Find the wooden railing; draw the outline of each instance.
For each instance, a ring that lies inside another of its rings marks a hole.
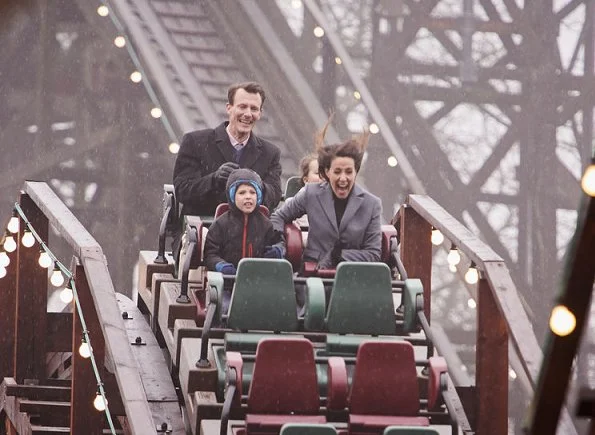
[[[31,395],[30,389],[37,388],[36,397],[59,397],[60,401],[70,401],[70,434],[102,433],[108,413],[99,412],[92,406],[99,386],[91,361],[80,356],[78,352],[83,332],[81,317],[72,302],[70,311],[65,313],[47,313],[48,273],[37,264],[40,251],[37,244],[32,248],[23,247],[19,241],[23,236],[25,221],[21,218],[16,251],[8,254],[11,262],[4,278],[0,279],[0,300],[2,304],[0,323],[0,380],[4,379],[0,393],[0,411],[4,411],[17,433],[30,433],[31,423],[15,404],[14,397]],[[118,422],[126,434],[156,434],[156,429],[141,379],[137,363],[133,355],[104,255],[100,246],[46,183],[38,182],[25,182],[18,204],[30,225],[47,245],[50,228],[54,228],[73,251],[73,259],[69,270],[72,274],[79,303],[91,341],[94,360],[108,400],[108,410],[120,417]],[[47,378],[46,352],[72,352],[71,381],[66,383]]]
[[[411,195],[392,221],[399,225],[401,241],[401,257],[409,276],[420,278],[423,284],[426,315],[430,318],[432,260],[431,230],[436,228],[470,260],[474,262],[480,272],[480,277],[473,296],[477,305],[476,371],[474,401],[476,405],[474,426],[479,434],[508,434],[509,341],[517,354],[524,377],[528,380],[531,395],[535,390],[543,354],[508,269],[502,258],[433,200],[426,195]],[[569,435],[576,432],[566,411],[561,420]]]

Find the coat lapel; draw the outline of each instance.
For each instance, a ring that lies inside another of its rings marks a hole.
[[[338,229],[336,220],[336,216],[332,193],[331,186],[327,183],[321,185],[317,195],[318,200],[324,213],[328,219],[330,223],[338,234]]]
[[[358,186],[354,184],[353,190],[349,199],[343,216],[341,220],[340,228],[341,232],[345,227],[353,218],[363,202],[364,198],[363,190]]]
[[[224,122],[214,129],[216,145],[220,151],[224,158],[225,162],[234,162],[234,149],[230,142],[229,137],[226,131],[226,127],[229,122]]]

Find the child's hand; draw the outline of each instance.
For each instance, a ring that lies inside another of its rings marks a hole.
[[[283,258],[283,254],[281,248],[278,246],[266,246],[264,250],[264,255],[263,253],[264,258],[279,259]]]
[[[222,261],[218,262],[215,266],[216,271],[221,273],[225,275],[235,275],[236,273],[236,269],[234,265],[230,263]]]

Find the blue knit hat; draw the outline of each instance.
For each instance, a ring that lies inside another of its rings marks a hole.
[[[235,195],[238,187],[243,184],[249,184],[255,189],[257,196],[257,206],[259,206],[263,203],[262,181],[259,175],[255,172],[246,168],[233,170],[228,179],[226,190],[229,204],[235,207]]]

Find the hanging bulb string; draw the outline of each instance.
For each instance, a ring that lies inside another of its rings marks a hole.
[[[135,51],[126,31],[124,27],[116,15],[109,1],[105,0],[102,3],[107,6],[110,12],[108,15],[120,35],[125,38],[126,42],[125,46],[130,57],[137,70],[140,72],[143,78],[142,81],[146,91],[154,106],[162,109],[161,120],[170,138],[171,142],[178,142],[177,136],[160,103],[156,93],[149,82],[148,78],[138,56]]]
[[[113,423],[111,414],[107,405],[107,401],[105,391],[96,360],[94,355],[92,346],[86,323],[81,306],[79,302],[78,294],[72,273],[65,265],[61,263],[51,251],[45,242],[41,238],[27,218],[19,203],[15,202],[14,208],[25,223],[26,228],[30,230],[36,240],[42,248],[48,254],[55,264],[65,276],[72,289],[73,295],[73,300],[81,326],[85,340],[90,348],[90,358],[93,370],[98,386],[98,390],[103,398],[105,405],[105,414],[112,434],[116,434],[115,428]]]

